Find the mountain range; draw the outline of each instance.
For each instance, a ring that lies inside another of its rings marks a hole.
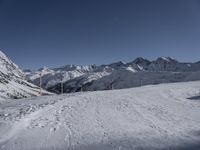
[[[151,61],[141,57],[139,57],[131,62],[125,63],[121,61],[105,65],[90,65],[86,66],[74,65],[67,65],[62,67],[54,68],[50,68],[44,67],[38,70],[34,71],[29,70],[25,70],[26,78],[28,81],[36,85],[40,85],[40,75],[42,75],[42,87],[47,90],[56,93],[60,93],[63,86],[64,93],[68,93],[82,91],[108,90],[111,89],[118,89],[134,87],[151,84],[168,83],[173,82],[192,81],[196,80],[200,80],[200,62],[190,63],[186,63],[180,62],[173,58],[169,57],[160,57],[155,60]]]
[[[43,67],[37,70],[22,70],[14,63],[0,50],[0,99],[11,98],[21,98],[40,95],[40,80],[43,89],[42,92],[44,94],[50,94],[50,92],[59,94],[63,91],[65,93],[69,93],[83,91],[110,90],[108,89],[120,89],[152,84],[176,82],[191,81],[200,80],[200,62],[190,63],[186,63],[180,62],[170,57],[160,57],[152,61],[139,57],[131,62],[125,63],[121,61],[105,65],[89,65],[85,66],[77,65],[68,65],[60,67],[54,68]]]

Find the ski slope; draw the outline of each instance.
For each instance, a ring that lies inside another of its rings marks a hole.
[[[191,82],[155,85],[120,90],[104,91],[76,93],[64,95],[55,95],[16,100],[2,101],[0,105],[0,149],[3,150],[152,150],[168,149],[177,150],[200,150],[200,99],[187,99],[199,95],[200,89],[200,81],[195,82]]]

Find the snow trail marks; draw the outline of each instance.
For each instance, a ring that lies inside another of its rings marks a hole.
[[[11,118],[20,114],[25,114],[18,120],[13,119],[0,121],[4,124],[0,126],[5,129],[10,127],[6,124],[10,124],[11,131],[17,132],[10,132],[10,137],[0,136],[5,142],[0,143],[0,148],[7,150],[12,150],[15,145],[15,150],[43,149],[54,150],[52,149],[87,150],[99,149],[110,150],[116,149],[127,150],[142,149],[147,150],[152,149],[174,149],[177,147],[199,142],[200,120],[199,111],[200,113],[200,103],[186,99],[192,97],[200,86],[199,82],[188,82],[190,83],[169,84],[121,90],[106,91],[79,93],[70,95],[66,95],[46,97],[41,97],[34,100],[21,100],[21,105],[17,105],[12,103],[8,104],[3,104],[0,108],[10,108],[0,110],[1,115]],[[17,125],[15,129],[13,125]]]

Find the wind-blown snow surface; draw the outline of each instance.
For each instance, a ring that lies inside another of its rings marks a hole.
[[[154,85],[128,89],[108,91],[78,93],[58,96],[57,95],[11,101],[5,101],[0,104],[0,150],[35,150],[40,149],[44,150],[48,149],[65,150],[131,150],[143,149],[141,150],[173,149],[186,149],[195,150],[200,149],[200,100],[192,100],[187,98],[199,95],[200,81],[196,82],[192,82]]]

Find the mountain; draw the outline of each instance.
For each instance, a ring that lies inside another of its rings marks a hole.
[[[141,57],[136,58],[134,61],[133,61],[129,63],[126,63],[130,66],[134,66],[133,67],[140,71],[141,70],[147,70],[149,65],[151,64],[151,61],[148,60]]]
[[[39,85],[40,81],[40,75],[42,75],[42,84],[43,88],[49,89],[48,88],[53,86],[62,81],[65,82],[72,79],[77,78],[84,75],[89,74],[92,72],[93,72],[94,68],[93,67],[95,66],[84,66],[72,65],[68,65],[63,67],[58,68],[50,69],[46,67],[40,69],[36,71],[28,72],[26,70],[25,74],[26,73],[27,80],[37,85]]]
[[[21,98],[33,96],[38,96],[40,91],[40,90],[37,86],[30,83],[25,80],[25,75],[21,69],[14,63],[1,51],[0,52],[0,101],[1,99],[14,98]],[[49,93],[43,90],[44,95]]]
[[[162,84],[156,86],[152,85],[142,87],[119,90],[100,91],[92,92],[82,92],[70,94],[65,94],[31,98],[14,101],[5,101],[0,104],[0,149],[3,150],[200,150],[200,96],[199,98],[200,81],[193,82]]]
[[[114,88],[119,89],[124,88],[135,87],[143,85],[164,83],[200,80],[200,62],[192,63],[182,63],[171,57],[160,57],[155,60],[151,61],[141,57],[139,57],[131,62],[125,63],[121,61],[105,65],[96,66],[96,65],[81,66],[75,65],[67,65],[63,67],[55,68],[42,68],[36,71],[26,71],[27,80],[34,84],[39,85],[40,81],[40,76],[42,73],[42,87],[52,92],[59,93],[61,92],[61,81],[63,82],[64,92],[70,93],[71,92],[75,92],[83,90],[85,91],[92,90],[104,90]]]

